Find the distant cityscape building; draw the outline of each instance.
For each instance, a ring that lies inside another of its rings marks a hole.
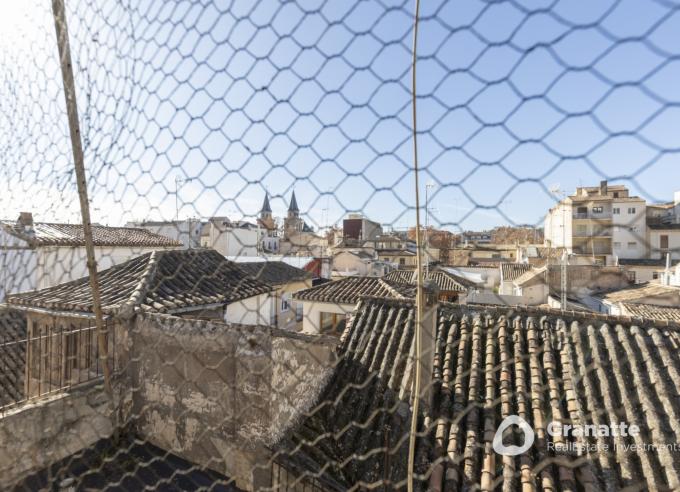
[[[646,247],[647,227],[646,202],[642,198],[630,195],[629,189],[622,185],[611,186],[603,180],[598,187],[579,187],[574,195],[567,196],[549,211],[545,219],[545,244],[552,247],[564,247],[569,254],[593,256],[602,264],[615,264],[617,258],[632,259],[645,258],[648,252]]]

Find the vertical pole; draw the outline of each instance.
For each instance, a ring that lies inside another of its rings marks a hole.
[[[412,65],[411,71],[412,79],[412,126],[415,190],[416,232],[417,258],[416,321],[415,341],[415,369],[412,416],[409,438],[409,449],[407,475],[407,492],[414,492],[414,470],[420,394],[421,350],[421,338],[423,327],[423,311],[424,293],[423,289],[422,250],[420,218],[419,183],[419,172],[417,138],[417,106],[416,75],[418,28],[420,1],[415,0],[415,6],[413,36]]]
[[[83,226],[90,284],[92,294],[99,351],[102,362],[106,392],[112,397],[111,377],[108,362],[107,334],[104,327],[101,305],[101,299],[98,281],[87,190],[87,185],[84,164],[84,156],[79,125],[75,87],[64,4],[64,0],[52,0],[52,5],[64,90],[76,177]]]

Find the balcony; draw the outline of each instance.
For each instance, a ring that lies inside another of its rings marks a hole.
[[[574,220],[612,220],[613,216],[611,212],[594,213],[590,212],[576,212],[572,214]]]
[[[590,227],[581,229],[576,227],[573,232],[573,237],[578,238],[612,238],[612,232],[611,228],[601,227]]]

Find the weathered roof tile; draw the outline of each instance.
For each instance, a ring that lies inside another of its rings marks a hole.
[[[148,253],[102,271],[98,275],[104,312],[111,313],[125,305],[149,311],[166,312],[213,304],[225,304],[271,291],[271,287],[250,277],[233,262],[226,259],[214,250],[167,250]],[[7,296],[7,302],[12,305],[71,311],[93,312],[92,299],[88,276],[80,279],[41,290]]]

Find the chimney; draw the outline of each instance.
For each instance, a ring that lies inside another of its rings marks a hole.
[[[608,184],[607,180],[604,180],[600,182],[600,195],[606,196],[608,191]]]
[[[20,212],[19,219],[18,217],[17,223],[22,226],[26,229],[32,229],[33,227],[33,220],[32,213],[30,212]]]

